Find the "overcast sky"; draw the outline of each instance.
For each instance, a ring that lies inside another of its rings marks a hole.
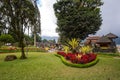
[[[115,34],[120,36],[120,0],[103,0],[104,1],[104,5],[101,7],[101,12],[103,21],[101,27],[101,28],[97,33],[97,35],[104,35],[110,32],[114,33]],[[42,36],[58,36],[58,35],[55,30],[56,30],[57,25],[56,24],[56,18],[54,14],[53,5],[56,1],[57,0],[41,0],[40,2],[41,6],[39,6],[40,11],[41,15],[41,22]]]
[[[40,4],[41,3],[40,9],[41,19],[41,26],[42,34],[41,32],[42,36],[58,36],[58,34],[56,32],[56,26],[57,28],[56,22],[56,18],[54,14],[53,5],[54,4],[56,0],[41,0]]]
[[[103,23],[101,27],[101,30],[98,31],[98,34],[101,35],[106,34],[110,32],[114,33],[115,34],[120,36],[120,0],[102,0],[104,1],[104,5],[101,7],[101,11],[103,22],[101,23]]]

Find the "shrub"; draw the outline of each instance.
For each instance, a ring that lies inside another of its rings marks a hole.
[[[7,34],[2,34],[0,37],[0,41],[6,43],[13,43],[14,41],[14,39],[11,35]]]
[[[66,53],[64,52],[58,52],[56,53],[64,57],[66,56]]]
[[[9,53],[16,52],[20,52],[22,50],[18,47],[14,47],[4,46],[5,47],[1,47],[0,50],[1,53]],[[28,52],[46,52],[46,50],[42,48],[30,47],[25,47],[24,50]]]
[[[70,48],[67,46],[65,46],[63,47],[65,52],[68,53],[66,52],[70,51]]]
[[[17,48],[15,47],[1,47],[0,50],[1,53],[12,53],[17,51]]]
[[[74,53],[78,52],[80,40],[75,38],[72,39],[68,41],[67,40],[65,44],[69,49],[69,50],[73,52]]]
[[[90,53],[92,50],[93,49],[89,46],[84,46],[80,48],[80,51],[85,54],[88,53]]]

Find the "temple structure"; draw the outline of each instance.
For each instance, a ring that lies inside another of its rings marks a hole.
[[[110,33],[106,35],[101,37],[100,36],[96,36],[88,37],[85,42],[85,45],[89,45],[93,47],[94,49],[93,50],[97,52],[116,52],[116,44],[114,39],[118,38],[118,36],[114,35],[116,34]]]

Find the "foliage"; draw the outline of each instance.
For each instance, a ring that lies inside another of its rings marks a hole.
[[[0,53],[12,53],[16,52],[16,49],[14,48],[0,48]]]
[[[40,29],[37,28],[40,28],[39,14],[37,6],[36,5],[35,7],[36,3],[33,4],[30,0],[16,0],[18,1],[14,0],[1,0],[0,3],[1,3],[0,8],[0,20],[1,26],[8,30],[8,33],[12,33],[10,34],[14,35],[15,39],[17,39],[21,48],[21,53],[22,51],[21,58],[21,59],[25,59],[26,57],[24,51],[24,35],[26,28],[27,30],[27,27],[29,32],[29,29],[33,29],[36,31]],[[35,27],[37,29],[34,29]],[[30,26],[31,28],[29,28]]]
[[[109,53],[103,52],[102,53],[100,52],[96,53],[98,54],[105,57],[106,56],[116,57],[119,56],[120,58],[120,53],[119,52],[115,53],[113,53],[107,52]]]
[[[80,40],[78,39],[73,38],[73,39],[66,41],[65,45],[68,47],[69,47],[69,48],[73,53],[78,52],[78,51]]]
[[[41,42],[42,40],[40,35],[38,34],[36,34],[36,38],[36,42]],[[34,37],[35,35],[32,35],[31,37],[32,41],[34,41]]]
[[[46,43],[52,43],[56,44],[56,43],[55,39],[45,39],[41,40],[41,42]]]
[[[28,52],[46,52],[48,51],[43,48],[31,47],[25,47],[25,51]]]
[[[37,34],[36,35],[36,42],[41,42],[42,40],[41,41],[41,36]]]
[[[31,45],[32,44],[34,39],[30,36],[26,34],[25,33],[24,37],[26,45]]]
[[[80,47],[80,40],[78,39],[72,38],[74,39],[69,40],[64,43],[65,44],[64,49],[67,54],[68,51],[72,51],[72,53],[75,53],[80,52],[84,54],[92,52],[92,48],[89,46],[84,46]]]
[[[70,48],[67,46],[63,46],[65,52],[68,53],[69,50],[70,52]]]
[[[20,52],[22,50],[18,47],[12,47],[6,46],[2,46],[0,49],[0,53],[7,53]],[[26,47],[24,48],[25,52],[47,52],[44,48],[40,48],[32,47]]]
[[[36,42],[38,41],[38,34],[42,33],[41,32],[40,17],[40,14],[39,9],[37,5],[37,1],[40,1],[38,0],[34,0],[34,5],[36,9],[35,14],[37,15],[35,17],[36,21],[35,22],[33,21],[35,24],[31,29],[32,32],[34,36],[34,46],[36,46]],[[41,40],[40,37],[39,39]]]
[[[83,54],[90,53],[92,50],[93,49],[89,46],[82,46],[80,49],[80,50]]]
[[[67,38],[71,39],[72,38],[78,38],[82,39],[86,38],[89,34],[93,34],[97,32],[95,31],[98,31],[101,25],[102,20],[101,17],[100,11],[100,7],[103,3],[102,4],[101,0],[56,0],[58,1],[54,4],[54,8],[55,14],[57,18],[57,22],[58,28],[57,26],[57,31],[61,38],[59,39],[64,40]]]
[[[49,41],[47,39],[43,39],[42,42],[45,43]]]
[[[11,35],[7,34],[2,34],[0,37],[0,41],[6,43],[13,43],[14,41],[14,39]]]
[[[48,41],[55,44],[56,42],[54,38],[53,40],[50,40]]]

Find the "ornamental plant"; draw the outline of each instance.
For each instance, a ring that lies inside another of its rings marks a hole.
[[[65,46],[63,47],[65,52],[68,53],[69,50],[70,52],[70,48],[67,46]]]
[[[80,64],[85,64],[91,62],[95,60],[97,55],[93,53],[85,54],[84,55],[79,53],[80,54],[76,54],[68,53],[67,54],[64,52],[58,52],[56,53],[62,56],[67,60],[73,63]]]
[[[80,48],[80,52],[82,52],[84,54],[92,52],[92,48],[89,46],[84,46]]]
[[[67,41],[65,45],[66,46],[68,46],[65,48],[69,47],[69,50],[73,53],[79,52],[78,51],[78,50],[80,46],[79,47],[80,40],[75,38],[72,39]],[[68,50],[68,49],[67,48],[67,50]]]

